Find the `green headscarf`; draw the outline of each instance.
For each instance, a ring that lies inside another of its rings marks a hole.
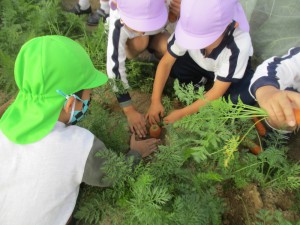
[[[107,82],[107,76],[96,69],[86,51],[76,42],[64,36],[44,36],[42,37],[34,38],[23,45],[17,57],[15,64],[15,79],[19,92],[15,100],[3,115],[0,121],[0,128],[5,135],[13,142],[19,144],[27,144],[35,142],[41,139],[50,133],[58,119],[64,103],[66,99],[55,91],[60,90],[66,94],[72,94],[78,91],[97,87]]]

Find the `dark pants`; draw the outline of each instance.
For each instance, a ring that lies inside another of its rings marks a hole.
[[[172,68],[170,75],[172,77],[179,80],[179,82],[185,84],[190,83],[197,84],[204,76],[208,81],[208,83],[213,83],[215,78],[214,72],[207,71],[202,68],[190,57],[187,52],[184,56],[178,57]],[[255,101],[250,94],[248,90],[250,83],[251,79],[253,76],[254,72],[251,67],[250,58],[243,78],[237,82],[231,84],[224,96],[227,101],[229,97],[229,95],[232,102],[236,104],[239,96],[243,103],[250,105],[254,105]]]

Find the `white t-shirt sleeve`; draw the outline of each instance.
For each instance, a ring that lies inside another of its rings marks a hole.
[[[125,31],[124,32],[123,24],[121,24],[118,14],[115,9],[110,16],[109,32],[108,36],[107,51],[107,73],[109,78],[113,80],[121,80],[123,84],[125,89],[129,88],[127,77],[125,64],[126,58],[126,42],[128,37]],[[115,84],[113,87],[113,91],[116,92],[119,90]]]
[[[182,56],[187,52],[187,49],[185,49],[179,46],[176,42],[175,33],[174,33],[169,37],[168,42],[167,49],[170,54],[175,58]]]
[[[255,98],[255,93],[257,89],[263,86],[273,86],[281,90],[292,90],[300,92],[300,47],[295,48],[291,48],[287,54],[281,57],[273,57],[268,59],[258,66],[251,81],[249,89],[251,95]]]

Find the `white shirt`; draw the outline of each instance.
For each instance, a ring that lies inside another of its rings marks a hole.
[[[117,82],[113,84],[121,82],[125,90],[129,88],[126,71],[125,65],[126,55],[126,43],[128,39],[132,39],[136,37],[141,36],[139,34],[130,30],[121,22],[119,14],[117,8],[116,10],[110,10],[109,29],[107,51],[107,73],[109,78]],[[120,95],[117,96],[120,103],[122,102],[129,101],[128,96],[122,96],[122,94],[127,94],[126,91],[122,91]],[[160,29],[155,31],[149,32],[144,32],[143,36],[155,35],[163,31],[164,27]],[[113,86],[113,91],[116,92],[120,91],[116,85]]]
[[[94,135],[87,130],[76,126],[70,126],[66,127],[63,123],[57,122],[51,133],[39,141],[31,144],[23,145],[16,144],[7,139],[0,129],[0,225],[65,225],[74,209],[79,190],[79,186],[82,181],[86,161],[92,147],[94,139]]]
[[[247,32],[245,32],[238,28],[236,28],[233,32],[232,36],[224,37],[224,38],[218,47],[213,50],[211,54],[207,58],[205,55],[204,50],[198,49],[194,50],[190,50],[182,48],[181,46],[177,44],[176,38],[174,32],[168,41],[168,51],[172,56],[176,57],[183,56],[187,51],[191,58],[202,68],[215,74],[215,79],[226,82],[236,82],[243,78],[246,68],[248,64],[249,57],[253,55],[253,49],[250,34]]]
[[[259,66],[257,68],[251,81],[249,89],[251,95],[255,99],[255,93],[258,88],[264,86],[270,85],[275,87],[281,90],[291,90],[296,91],[300,93],[300,47],[296,47],[289,50],[287,54],[281,57],[272,57],[266,60]]]

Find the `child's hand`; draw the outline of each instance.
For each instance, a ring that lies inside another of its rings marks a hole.
[[[156,123],[160,122],[160,117],[163,117],[164,115],[164,108],[161,102],[152,102],[148,111],[146,115],[146,117],[148,120],[150,124],[158,124]]]
[[[256,92],[256,97],[261,108],[265,109],[269,115],[268,121],[270,125],[275,128],[284,129],[288,126],[293,129],[296,125],[295,114],[294,116],[293,108],[300,108],[300,94],[295,92],[289,91],[282,91],[272,86],[265,86],[260,88]]]
[[[178,17],[180,16],[180,10],[181,0],[172,0],[170,4],[170,9],[168,9]]]
[[[130,146],[131,150],[134,150],[140,153],[142,157],[145,157],[149,155],[153,152],[157,150],[157,146],[161,140],[153,138],[144,140],[141,140],[137,141],[135,137],[135,134],[132,134],[130,142]]]
[[[164,123],[167,124],[173,123],[181,119],[186,115],[184,114],[182,109],[178,109],[180,110],[175,110],[170,113],[169,115],[164,118]]]
[[[146,125],[146,121],[144,115],[140,114],[139,112],[135,110],[133,106],[130,106],[123,108],[125,114],[126,114],[129,126],[132,133],[136,133],[140,138],[145,137],[146,137],[147,132]]]

